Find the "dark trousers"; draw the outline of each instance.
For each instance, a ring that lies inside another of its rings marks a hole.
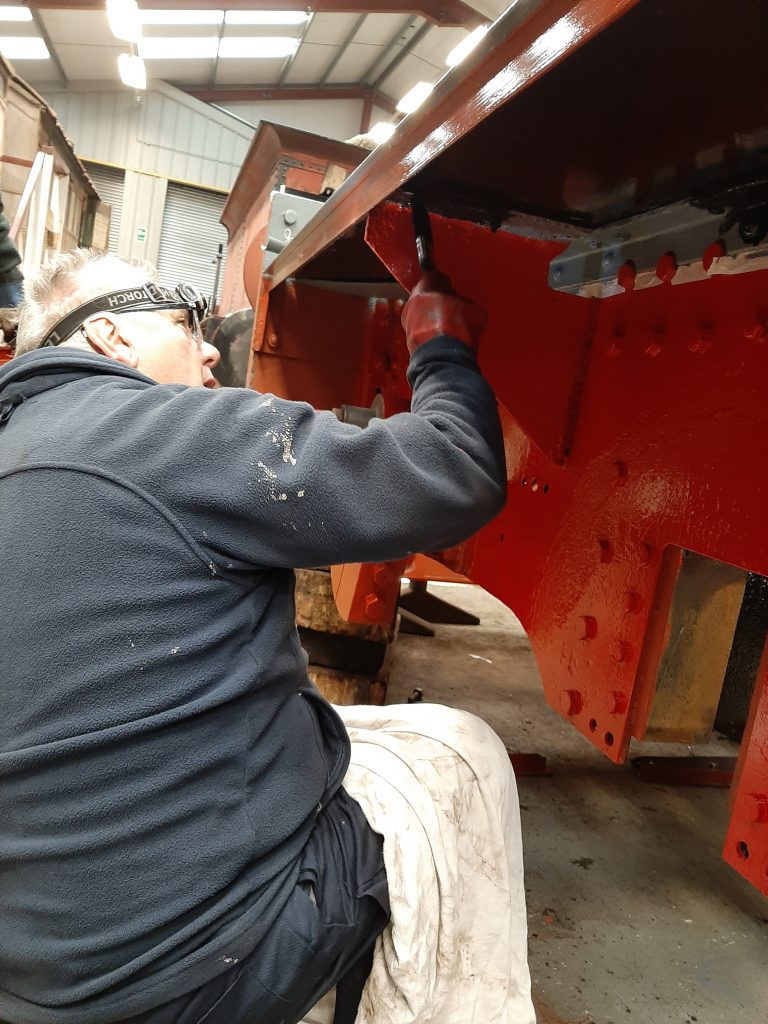
[[[357,802],[341,789],[320,814],[302,858],[299,880],[275,926],[251,954],[201,988],[124,1022],[128,1024],[295,1024],[331,988],[338,983],[336,1024],[353,1024],[359,996],[370,968],[373,943],[390,918],[381,837],[372,831]]]

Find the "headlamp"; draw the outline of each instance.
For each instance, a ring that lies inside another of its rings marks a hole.
[[[104,312],[118,313],[183,309],[187,311],[190,330],[199,336],[200,324],[207,310],[207,303],[201,292],[191,284],[181,283],[173,290],[152,282],[143,285],[104,294],[89,300],[68,313],[50,329],[39,347],[51,347],[59,345],[70,338],[88,318],[97,313]]]

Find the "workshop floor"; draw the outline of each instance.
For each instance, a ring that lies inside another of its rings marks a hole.
[[[507,608],[477,587],[431,585],[430,591],[481,617],[480,626],[437,626],[434,640],[401,634],[396,645],[387,703],[403,702],[419,686],[426,702],[441,702],[474,712],[489,722],[510,749],[546,755],[553,775],[518,779],[522,815],[529,922],[529,961],[541,1024],[768,1024],[768,902],[719,858],[728,816],[728,792],[721,789],[650,785],[637,781],[630,766],[612,765],[546,705],[535,661],[521,625]],[[630,753],[681,754],[686,748],[656,744],[634,744]],[[734,754],[737,748],[726,740],[694,748],[695,754]]]

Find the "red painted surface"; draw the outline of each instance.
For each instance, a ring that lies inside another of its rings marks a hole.
[[[624,761],[631,736],[642,738],[653,703],[658,666],[668,639],[668,617],[683,548],[768,576],[768,538],[763,501],[768,489],[768,464],[763,455],[768,420],[768,270],[730,275],[714,273],[722,245],[714,236],[699,255],[708,279],[683,283],[674,251],[660,256],[655,287],[637,289],[633,265],[621,269],[622,294],[599,300],[566,295],[548,288],[548,265],[562,247],[433,215],[435,262],[459,291],[488,311],[488,325],[480,344],[480,364],[498,395],[507,455],[508,501],[504,511],[469,544],[445,557],[446,564],[491,591],[518,615],[529,635],[549,703],[612,761]],[[562,145],[558,122],[544,124],[533,141],[515,120],[513,103],[618,20],[665,6],[631,0],[552,1],[513,6],[467,63],[460,82],[448,75],[416,117],[371,156],[273,265],[258,300],[253,367],[255,385],[325,407],[347,403],[366,406],[380,392],[388,414],[404,407],[406,355],[397,302],[325,290],[295,275],[319,276],[318,262],[333,281],[375,280],[353,261],[360,256],[359,224],[368,216],[366,240],[395,278],[409,289],[418,275],[410,211],[386,200],[399,189],[429,185],[439,196],[461,194],[468,167],[483,171],[490,191],[499,183],[477,154],[491,155],[502,137],[519,144],[519,159],[558,183],[556,160],[535,159],[538,135]],[[763,660],[739,764],[725,858],[768,895],[768,653]],[[760,93],[716,81],[722,103],[708,104],[698,95],[701,81],[681,72],[678,84],[695,115],[626,122],[645,148],[660,130],[673,148],[686,136],[692,154],[707,153],[711,118],[726,158],[739,141],[763,135],[736,130],[741,109],[750,110],[750,125],[764,126],[764,108],[747,101]],[[340,599],[350,617],[387,621],[396,595],[394,586],[374,587],[375,565],[336,569]],[[562,208],[579,210],[582,198],[602,198],[601,177],[580,178],[566,151]],[[582,105],[577,121],[589,152],[605,143],[607,122],[580,116],[594,107]],[[655,168],[649,163],[624,214],[643,207]],[[719,4],[705,4],[710,45],[720,42]],[[675,178],[682,199],[696,159],[680,157]],[[609,156],[634,161],[638,154],[611,142]],[[598,60],[593,69],[601,82],[612,80]],[[653,32],[665,39],[661,22],[651,18]],[[627,48],[607,47],[623,61]],[[491,122],[506,106],[510,119]],[[678,30],[689,22],[678,10]]]
[[[767,644],[758,672],[749,721],[743,738],[733,795],[731,820],[723,851],[723,858],[752,883],[756,887],[768,895],[768,648]]]
[[[466,574],[505,602],[520,618],[531,640],[549,703],[613,761],[623,761],[631,735],[642,737],[653,699],[657,666],[666,642],[667,617],[683,547],[762,574],[768,573],[768,535],[765,531],[763,497],[768,490],[768,464],[757,456],[767,429],[768,343],[763,329],[768,315],[768,272],[762,271],[675,285],[674,276],[659,286],[598,301],[552,292],[547,285],[547,266],[559,247],[432,216],[436,263],[460,290],[488,310],[490,320],[480,346],[480,361],[500,400],[508,463],[509,497],[505,511],[478,535]],[[768,878],[761,866],[768,855],[768,689],[764,684],[744,759],[729,843],[747,842],[750,856],[728,855],[729,861],[766,893]],[[366,237],[397,278],[411,286],[416,274],[409,210],[385,203],[372,213]],[[749,823],[755,805],[763,817]],[[669,260],[661,272],[669,278]]]
[[[348,185],[336,192],[321,211],[272,265],[267,280],[267,287],[276,288],[367,215],[371,208],[392,194],[531,85],[637,5],[636,0],[533,0],[513,5],[498,19],[483,41],[456,71],[442,79],[416,115],[406,119],[387,143],[378,147],[354,172]],[[546,129],[539,134],[557,136]]]
[[[399,594],[401,578],[407,559],[396,562],[383,564],[353,563],[331,567],[332,588],[336,605],[342,617],[353,622],[389,626],[393,620]]]

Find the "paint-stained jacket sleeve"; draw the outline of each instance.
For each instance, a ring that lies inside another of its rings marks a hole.
[[[366,429],[340,423],[331,412],[316,412],[308,405],[240,391],[177,392],[165,412],[158,408],[159,422],[174,417],[164,430],[163,496],[220,563],[303,568],[342,562],[385,560],[452,545],[471,535],[499,512],[507,495],[504,455],[495,397],[467,346],[445,336],[423,345],[412,358],[408,376],[413,389],[412,412],[372,421]],[[190,406],[189,431],[184,427],[186,404]]]

